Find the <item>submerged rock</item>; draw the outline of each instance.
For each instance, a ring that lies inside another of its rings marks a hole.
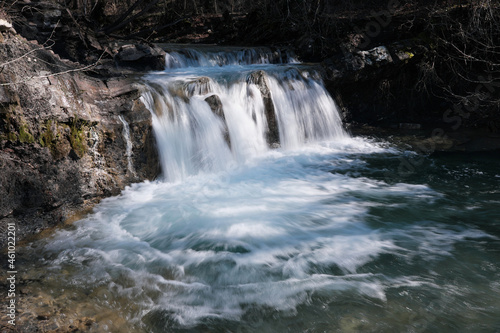
[[[189,98],[195,95],[205,95],[211,92],[212,92],[212,90],[211,81],[209,77],[201,77],[199,78],[186,83],[183,87],[187,98]]]

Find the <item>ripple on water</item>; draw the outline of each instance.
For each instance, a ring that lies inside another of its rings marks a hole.
[[[69,327],[73,322],[95,332],[163,331],[168,327],[173,331],[227,329],[244,332],[300,330],[321,331],[440,331],[498,328],[499,288],[498,250],[499,238],[468,222],[454,223],[457,210],[445,209],[450,200],[429,184],[389,183],[364,175],[363,155],[396,154],[374,146],[375,154],[364,141],[357,152],[353,152],[356,141],[343,144],[319,145],[288,152],[278,151],[221,173],[190,177],[181,183],[146,182],[129,187],[120,196],[104,200],[89,217],[77,223],[75,228],[59,231],[50,239],[40,241],[22,250],[30,268],[25,270],[24,302],[20,307],[27,322],[33,320],[59,327]],[[345,161],[358,165],[360,174],[355,177],[335,170],[345,168]],[[472,210],[463,208],[462,215]]]

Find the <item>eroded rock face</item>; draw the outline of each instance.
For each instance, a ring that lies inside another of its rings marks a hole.
[[[326,71],[328,80],[335,80],[344,84],[376,79],[389,76],[399,70],[403,66],[422,57],[424,50],[409,42],[407,43],[397,43],[387,46],[379,46],[369,50],[363,51],[357,50],[336,55],[330,58],[325,60],[322,64]]]
[[[271,146],[279,144],[279,131],[274,105],[272,99],[271,94],[267,80],[264,71],[258,71],[250,74],[247,80],[248,83],[255,84],[258,88],[261,93],[263,100],[268,127],[267,138],[266,138],[269,145]]]
[[[0,226],[6,225],[6,221],[16,221],[19,240],[62,222],[76,212],[90,207],[105,197],[117,194],[129,183],[155,178],[160,171],[151,124],[151,115],[139,99],[141,87],[126,77],[91,77],[80,71],[66,72],[75,69],[73,64],[61,60],[51,52],[18,36],[4,36],[5,40],[0,46],[0,64],[15,60],[4,67],[0,75],[0,172]],[[120,116],[129,124],[132,147],[131,159],[135,173],[129,172],[126,150],[126,139],[123,135],[123,125]],[[5,246],[3,237],[0,241],[0,247]]]
[[[212,92],[212,88],[211,81],[209,77],[201,77],[184,84],[183,89],[187,99],[195,95],[205,95],[211,92]]]
[[[400,123],[419,123],[425,121],[425,112],[421,112],[426,106],[414,92],[414,87],[419,75],[419,63],[426,54],[427,49],[411,40],[409,41],[402,41],[384,46],[379,46],[366,51],[356,50],[344,50],[344,53],[334,55],[322,62],[326,86],[342,109],[343,122],[354,124],[363,123],[385,127],[396,126]]]

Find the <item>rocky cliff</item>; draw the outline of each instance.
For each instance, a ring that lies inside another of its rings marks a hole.
[[[159,171],[150,114],[140,100],[140,87],[130,70],[126,76],[119,71],[99,70],[91,65],[86,67],[60,58],[43,45],[29,41],[12,31],[3,31],[0,47],[0,226],[5,227],[8,222],[16,222],[18,231],[17,238],[21,239],[62,222],[74,215],[91,207],[104,197],[117,194],[126,186],[134,182],[155,178]],[[0,247],[4,247],[6,232],[1,232]],[[127,154],[127,139],[133,144],[131,154]],[[128,139],[124,127],[128,125],[129,129]],[[113,68],[111,63],[106,68]]]

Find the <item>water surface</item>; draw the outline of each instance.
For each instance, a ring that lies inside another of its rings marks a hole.
[[[144,78],[149,88],[142,97],[152,112],[164,173],[158,181],[135,184],[118,196],[104,200],[89,217],[21,249],[25,298],[31,303],[23,308],[25,318],[35,318],[45,311],[47,325],[60,325],[85,317],[92,319],[88,329],[97,332],[500,332],[500,158],[494,154],[422,156],[393,147],[388,143],[345,134],[335,104],[313,69],[295,65],[229,64],[222,62],[194,70],[188,65]],[[279,126],[280,146],[271,150],[265,136],[270,129],[260,88],[248,78],[255,71],[264,71]],[[216,95],[220,100],[225,117],[215,114],[204,99]],[[415,172],[399,172],[402,161],[419,162]]]

